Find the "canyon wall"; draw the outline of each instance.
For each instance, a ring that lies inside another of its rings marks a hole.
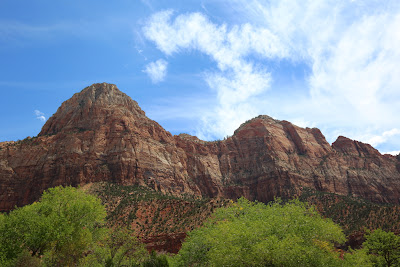
[[[30,203],[38,199],[45,189],[59,185],[82,185],[93,182],[108,181],[126,185],[139,184],[164,193],[212,197],[235,198],[243,196],[251,200],[268,201],[277,196],[283,197],[296,195],[305,187],[322,191],[365,198],[374,202],[400,204],[400,159],[390,155],[382,155],[369,145],[340,136],[331,146],[317,128],[301,128],[289,122],[276,120],[267,116],[260,116],[241,125],[232,136],[222,141],[206,142],[186,134],[173,136],[156,122],[148,118],[135,101],[111,84],[102,83],[89,86],[63,103],[57,111],[46,123],[37,137],[25,139],[21,141],[0,143],[0,211],[6,211]]]

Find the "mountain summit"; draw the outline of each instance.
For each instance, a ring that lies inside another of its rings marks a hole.
[[[298,195],[305,188],[364,198],[375,202],[399,204],[400,198],[400,161],[395,157],[381,154],[369,145],[341,137],[330,146],[319,129],[301,128],[287,121],[275,120],[267,116],[260,116],[245,123],[235,131],[234,135],[223,141],[207,142],[186,134],[173,136],[154,121],[147,118],[136,102],[120,91],[112,84],[103,83],[91,85],[64,102],[54,115],[49,119],[38,136],[17,142],[0,142],[0,210],[4,211],[36,201],[45,189],[59,185],[82,185],[93,182],[106,181],[127,185],[138,184],[165,193],[176,195],[190,194],[199,197],[214,197],[235,198],[243,196],[251,200],[268,201],[278,196],[287,197]]]
[[[137,119],[146,119],[145,114],[140,108],[138,103],[122,92],[114,84],[98,83],[87,87],[62,104],[57,111],[46,123],[39,134],[39,136],[56,134],[60,132],[65,132],[77,130],[93,130],[102,126],[112,123],[110,120],[119,117],[128,117]]]

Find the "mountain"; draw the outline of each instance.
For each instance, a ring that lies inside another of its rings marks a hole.
[[[179,196],[188,195],[215,198],[235,198],[243,196],[251,200],[267,202],[278,196],[286,197],[300,194],[304,188],[346,196],[359,197],[378,203],[400,204],[400,159],[390,155],[382,155],[369,145],[340,136],[331,146],[318,128],[301,128],[287,121],[279,121],[267,116],[259,116],[242,124],[232,136],[222,141],[207,142],[186,134],[173,136],[156,122],[148,118],[137,103],[112,84],[100,83],[87,87],[62,104],[57,111],[46,123],[37,137],[25,139],[21,141],[0,143],[0,211],[6,211],[36,201],[45,189],[59,185],[82,185],[95,182],[105,181],[126,185],[138,185],[164,193]]]

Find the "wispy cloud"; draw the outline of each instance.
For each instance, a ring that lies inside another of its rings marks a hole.
[[[158,83],[164,80],[167,73],[167,70],[168,62],[162,59],[157,60],[146,65],[145,69],[142,71],[148,74],[151,79],[153,83]]]
[[[398,135],[400,135],[400,129],[395,128],[388,131],[383,132],[381,135],[376,135],[368,138],[366,141],[373,146],[377,146],[381,144],[386,143],[389,139],[394,137]]]
[[[213,111],[202,117],[206,131],[199,132],[204,138],[221,137],[231,133],[244,120],[261,113],[265,113],[273,108],[278,116],[284,115],[283,119],[303,121],[328,130],[326,134],[332,142],[338,129],[353,138],[363,135],[377,147],[398,138],[400,134],[388,135],[400,122],[400,74],[400,70],[397,66],[400,61],[400,2],[395,0],[382,2],[373,0],[363,1],[337,0],[276,1],[234,0],[229,2],[237,25],[215,24],[202,13],[179,14],[175,16],[172,10],[155,13],[148,21],[143,29],[145,37],[154,43],[159,50],[170,56],[186,50],[196,50],[209,56],[216,64],[217,70],[204,70],[204,76],[209,86],[217,92],[218,104]],[[309,66],[310,72],[304,74],[304,86],[301,98],[291,99],[287,92],[279,93],[280,88],[278,84],[271,88],[274,77],[270,67],[278,64],[283,59],[295,64],[300,63]],[[275,103],[271,99],[259,100],[268,91],[274,91]]]
[[[245,1],[237,0],[232,4],[237,15],[254,24],[266,26],[288,47],[290,56],[293,60],[305,62],[311,69],[310,75],[304,78],[309,82],[305,92],[309,97],[293,100],[291,111],[296,116],[302,116],[307,121],[311,121],[317,126],[330,129],[327,135],[333,140],[338,133],[337,129],[353,138],[363,137],[363,141],[369,142],[378,147],[395,139],[400,140],[398,134],[389,138],[381,132],[390,133],[394,127],[400,124],[400,90],[400,70],[395,67],[400,58],[400,35],[397,30],[400,26],[400,1],[388,1],[382,2],[373,0],[367,1],[329,1],[324,0],[302,1],[291,1],[287,0],[266,2],[255,0]]]
[[[180,15],[173,19],[173,11],[167,10],[153,15],[143,30],[146,37],[150,40],[154,41],[158,48],[168,56],[183,50],[197,50],[209,56],[217,64],[218,72],[205,72],[205,78],[209,86],[217,92],[218,106],[211,112],[203,113],[202,121],[205,124],[197,134],[202,138],[209,139],[230,134],[245,120],[257,115],[259,110],[247,102],[252,98],[264,92],[269,89],[271,80],[270,73],[247,58],[251,54],[256,53],[266,58],[277,58],[284,57],[286,53],[284,46],[280,44],[278,39],[266,28],[255,28],[249,24],[239,26],[235,26],[228,30],[226,25],[217,25],[209,21],[207,17],[200,13]]]
[[[38,119],[42,121],[46,121],[46,117],[43,115],[46,115],[42,112],[38,110],[34,110],[34,113],[36,117],[36,119]]]

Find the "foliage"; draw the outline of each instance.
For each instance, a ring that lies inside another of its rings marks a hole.
[[[353,266],[372,267],[373,265],[370,255],[369,256],[366,249],[363,249],[353,250],[351,248],[349,252],[344,254],[344,262],[342,266]]]
[[[381,266],[400,266],[400,236],[396,236],[393,232],[386,232],[380,229],[378,229],[366,235],[366,240],[363,245],[370,253],[377,257],[376,262],[380,265],[382,265],[378,263],[385,263]]]
[[[0,214],[0,266],[166,266],[170,264],[174,266],[357,266],[400,266],[400,237],[379,229],[367,235],[367,240],[362,249],[342,254],[333,246],[346,241],[341,228],[329,219],[323,219],[313,207],[298,200],[291,200],[284,203],[279,198],[267,205],[242,198],[236,203],[232,202],[224,208],[217,208],[210,219],[203,226],[191,232],[178,255],[170,257],[152,252],[150,256],[132,229],[118,225],[112,228],[105,228],[106,211],[99,198],[72,187],[56,187],[44,192],[39,202],[16,209],[8,214]],[[182,225],[195,225],[192,219],[197,218],[197,214],[207,206],[208,200],[201,200],[189,197],[179,198],[155,192],[143,187],[130,187],[114,185],[105,185],[106,191],[99,191],[99,195],[113,200],[113,210],[119,209],[125,213],[133,206],[133,210],[126,215],[136,221],[136,203],[148,201],[148,210],[145,214],[146,224],[156,226],[166,225],[168,218],[161,214],[167,205],[169,215],[181,221]],[[205,209],[201,212],[205,214],[211,212],[215,206],[211,210]],[[227,202],[223,201],[212,205],[226,205]]]
[[[120,227],[114,230],[108,230],[104,224],[106,212],[104,207],[99,199],[73,187],[63,187],[59,186],[44,192],[40,201],[14,210],[7,215],[0,215],[0,266],[39,266],[43,264],[47,266],[58,266],[85,265],[93,259],[97,259],[90,266],[97,262],[102,266],[119,266],[123,263],[135,264],[145,258],[147,254],[142,243],[138,242],[134,234],[126,228]]]
[[[42,266],[40,258],[36,257],[32,257],[31,253],[29,251],[25,250],[23,250],[13,262],[12,266],[17,267],[28,267],[26,266],[33,267],[38,267]]]
[[[290,201],[284,205],[279,199],[267,205],[260,203],[253,203],[241,197],[238,202],[227,208],[217,209],[212,219],[202,227],[190,232],[178,255],[172,259],[172,264],[179,266],[310,266],[335,266],[340,265],[339,253],[334,250],[333,244],[344,242],[345,238],[340,228],[330,220],[324,219],[312,208],[297,200]]]
[[[169,265],[168,260],[166,255],[162,254],[159,255],[153,250],[151,253],[149,258],[140,265],[143,267],[168,267]]]
[[[102,239],[92,255],[84,260],[85,264],[81,264],[85,266],[92,266],[97,263],[101,266],[115,267],[120,266],[131,266],[148,258],[148,254],[143,244],[136,237],[134,232],[129,228],[122,226],[116,226],[116,227],[109,229],[107,234],[104,239]]]
[[[28,251],[34,256],[44,256],[44,259],[50,263],[61,263],[65,265],[78,262],[79,258],[83,256],[83,252],[89,249],[99,237],[102,230],[100,226],[103,224],[106,213],[104,208],[101,204],[100,200],[93,196],[87,194],[72,187],[62,187],[60,186],[44,192],[40,201],[14,210],[2,218],[2,222],[0,226],[1,240],[2,245],[1,252],[6,260],[11,261],[19,257],[20,254]]]

